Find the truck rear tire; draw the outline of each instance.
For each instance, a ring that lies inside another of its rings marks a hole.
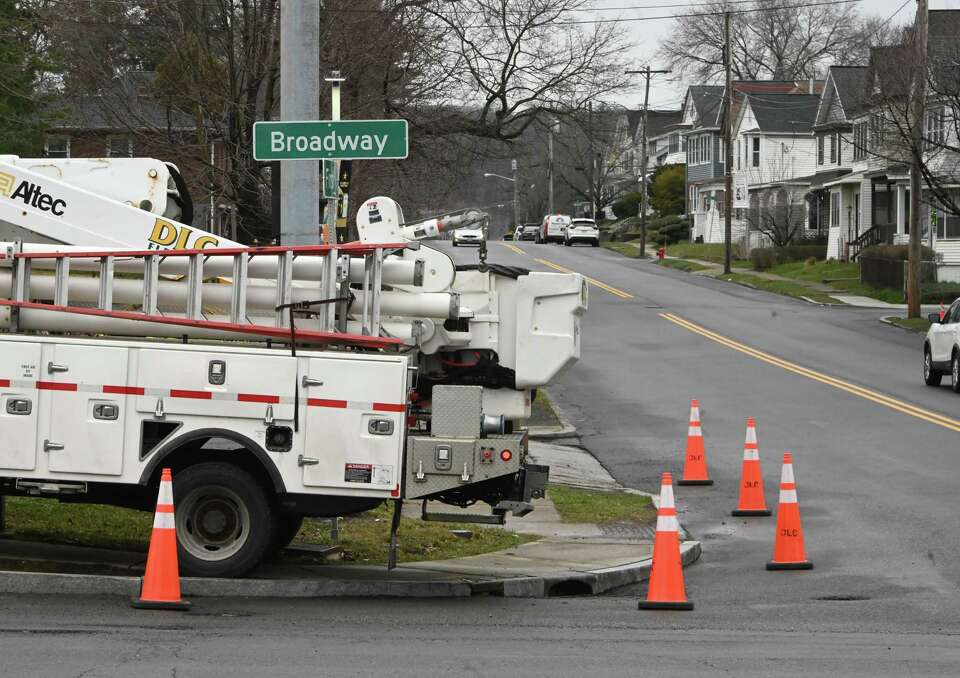
[[[244,575],[261,563],[274,540],[274,510],[266,492],[251,474],[231,464],[215,462],[191,465],[176,474],[174,482],[175,509],[180,569],[187,575],[207,577],[234,577]]]

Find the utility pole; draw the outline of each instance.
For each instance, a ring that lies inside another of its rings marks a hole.
[[[641,164],[639,176],[640,190],[640,205],[641,235],[640,256],[645,257],[646,233],[647,193],[647,172],[648,114],[650,79],[653,74],[666,74],[672,72],[668,70],[652,70],[648,64],[641,71],[626,71],[627,74],[642,74],[645,78],[645,88],[643,112],[641,147]]]
[[[280,20],[281,120],[315,120],[319,119],[320,93],[320,0],[300,0],[299,2],[280,2]],[[314,245],[320,242],[320,169],[317,161],[282,160],[280,184],[280,245]]]
[[[910,177],[910,195],[909,242],[907,284],[908,318],[920,318],[921,276],[921,247],[922,239],[920,229],[922,178],[921,174],[924,146],[923,135],[925,119],[927,60],[928,13],[927,0],[917,0],[917,13],[913,35],[914,41],[914,66],[912,95],[912,161]]]
[[[554,129],[558,122],[556,119],[551,119],[548,128],[548,214],[554,214]]]
[[[518,170],[518,164],[516,159],[512,159],[511,164],[513,183],[513,229],[516,230],[520,223],[519,218],[519,193]]]
[[[724,15],[724,56],[725,74],[726,112],[724,124],[725,164],[724,219],[724,239],[725,243],[724,264],[724,273],[731,273],[732,243],[732,171],[733,161],[732,148],[733,102],[731,64],[730,21],[730,12],[726,11]]]

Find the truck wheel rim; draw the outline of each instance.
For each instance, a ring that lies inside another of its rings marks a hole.
[[[250,517],[246,506],[236,493],[225,487],[209,486],[193,489],[176,505],[177,531],[181,546],[193,556],[203,561],[221,561],[235,555],[245,544],[249,535]]]

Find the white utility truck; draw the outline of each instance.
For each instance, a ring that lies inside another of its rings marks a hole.
[[[401,500],[423,500],[424,519],[450,519],[450,514],[427,512],[427,500],[465,507],[482,500],[493,508],[489,516],[462,514],[456,518],[502,523],[507,511],[523,516],[545,489],[548,468],[526,463],[527,437],[520,424],[529,417],[532,395],[580,357],[579,323],[587,304],[586,284],[580,275],[532,272],[484,263],[458,267],[448,255],[421,242],[449,229],[481,223],[486,216],[473,210],[408,225],[395,201],[385,197],[368,200],[358,211],[359,242],[328,246],[251,248],[184,224],[192,211],[188,192],[175,168],[153,159],[28,159],[0,155],[0,281],[0,493],[152,509],[162,466],[174,469],[178,540],[183,571],[200,576],[241,576],[294,537],[304,516],[331,517],[363,512],[391,499],[395,504],[391,546],[395,547]]]

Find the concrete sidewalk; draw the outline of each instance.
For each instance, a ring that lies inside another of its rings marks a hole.
[[[506,529],[540,535],[545,538],[497,552],[455,559],[406,563],[390,572],[383,566],[329,564],[291,559],[267,563],[245,579],[181,578],[185,596],[312,597],[463,597],[481,594],[521,597],[599,593],[646,579],[651,565],[653,530],[651,526],[628,523],[609,525],[563,523],[549,496],[536,502],[536,510],[525,518],[508,517]],[[143,553],[0,539],[0,593],[89,594],[133,595],[137,592],[145,558]],[[530,454],[535,462],[550,465],[552,482],[605,491],[629,491],[618,484],[590,453],[579,448],[532,442]],[[700,543],[684,540],[681,550],[683,564],[693,563],[700,556]],[[420,504],[412,501],[404,511],[419,516]]]

